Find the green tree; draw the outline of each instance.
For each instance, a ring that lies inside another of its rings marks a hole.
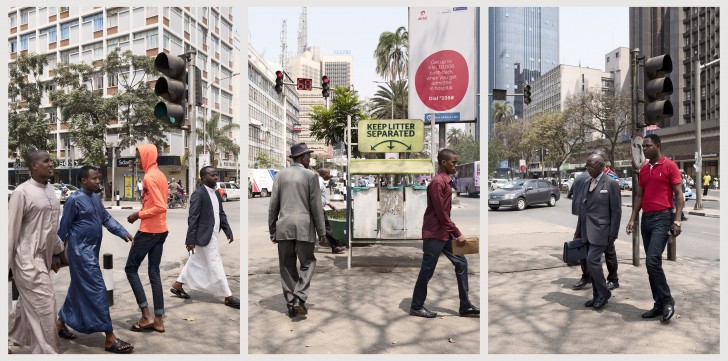
[[[371,114],[374,119],[408,119],[408,85],[406,80],[399,80],[397,81],[391,81],[385,86],[380,84],[377,91],[371,101]]]
[[[256,155],[255,159],[256,165],[257,163],[257,168],[262,169],[269,169],[274,168],[279,166],[273,158],[268,152],[261,151]]]
[[[347,116],[351,115],[352,123],[352,127],[356,127],[360,119],[365,119],[366,115],[362,110],[362,105],[357,95],[347,87],[343,87],[335,86],[329,110],[322,106],[313,106],[311,112],[311,118],[313,122],[311,126],[311,135],[318,140],[322,140],[328,145],[332,145],[344,140],[347,124]],[[354,129],[352,136],[352,142],[357,142],[357,133]],[[358,148],[354,145],[353,150],[353,156],[359,156]]]
[[[408,64],[408,48],[409,44],[408,37],[408,31],[403,25],[394,32],[384,32],[380,35],[378,44],[373,55],[376,61],[376,72],[386,80],[401,80],[407,78]]]
[[[228,152],[238,156],[240,149],[239,145],[232,140],[237,134],[233,132],[239,129],[239,125],[231,122],[225,124],[220,127],[220,115],[214,112],[209,120],[203,119],[204,127],[204,133],[197,129],[198,139],[203,141],[206,144],[207,152],[210,156],[210,164],[214,165],[216,164],[218,152]],[[205,149],[204,145],[197,145],[197,154],[205,154]]]
[[[566,114],[559,111],[549,111],[541,113],[530,119],[531,125],[528,131],[528,141],[540,149],[547,150],[543,162],[546,167],[553,167],[557,169],[557,174],[560,174],[560,169],[563,164],[574,152],[582,149],[583,145],[583,132],[578,122],[574,122]]]
[[[446,138],[447,142],[449,148],[454,149],[465,136],[463,129],[455,127],[451,127],[447,132]]]
[[[487,142],[488,144],[488,174],[489,176],[493,175],[499,164],[501,160],[508,159],[509,156],[507,148],[501,139],[493,138]]]
[[[50,118],[41,107],[43,94],[49,89],[49,84],[40,80],[47,63],[47,56],[39,54],[20,55],[13,61],[9,63],[8,106],[8,155],[22,157],[30,150],[38,149],[51,151],[56,147],[55,142],[49,136],[48,120],[55,120],[54,115]]]
[[[452,147],[452,149],[458,156],[458,162],[461,164],[469,163],[480,160],[480,144],[471,135],[466,135],[461,137],[457,144]]]
[[[501,101],[494,101],[492,104],[492,120],[493,124],[502,124],[509,123],[514,120],[514,115],[512,106],[508,103]],[[497,133],[493,135],[496,136]]]

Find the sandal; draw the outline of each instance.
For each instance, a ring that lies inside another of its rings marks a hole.
[[[142,326],[139,322],[135,322],[131,327],[130,330],[134,332],[146,332],[155,331],[160,333],[164,333],[166,331],[163,329],[158,329],[154,327],[154,323],[151,323],[147,325]]]
[[[179,288],[179,289],[172,287],[170,290],[171,292],[180,298],[187,299],[191,298],[190,297],[184,290],[183,288]]]
[[[134,348],[131,344],[122,340],[117,338],[115,342],[109,347],[105,347],[105,351],[107,351],[115,353],[127,353],[131,352]]]
[[[226,297],[224,303],[226,306],[238,309],[240,308],[240,301],[237,297],[231,296],[227,298]]]
[[[59,337],[66,339],[74,339],[76,338],[75,334],[73,334],[64,324],[63,328],[62,328],[57,331]]]

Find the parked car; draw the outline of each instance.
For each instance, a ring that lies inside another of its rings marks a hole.
[[[626,178],[622,178],[624,179],[624,182],[621,188],[621,189],[626,190],[632,190],[632,178],[630,177]]]
[[[231,182],[217,182],[217,188],[220,193],[221,197],[224,202],[234,199],[240,200],[241,195],[241,191],[239,187],[235,184]]]
[[[509,182],[507,179],[491,179],[489,182],[490,190],[492,191],[501,188],[501,187]]]
[[[501,207],[510,207],[516,210],[522,210],[529,206],[536,204],[544,203],[551,207],[555,206],[560,197],[560,192],[557,186],[552,185],[550,181],[546,180],[522,179],[516,179],[504,185],[499,189],[493,191],[489,194],[488,201],[488,205],[491,210],[497,210]]]
[[[693,199],[693,194],[690,188],[687,184],[683,183],[683,190],[684,200],[686,201],[692,199]]]
[[[9,200],[15,188],[15,186],[13,185],[8,185],[8,200]]]
[[[72,185],[66,184],[63,185],[67,188],[65,194],[63,193],[61,184],[56,183],[52,184],[54,188],[56,195],[59,200],[61,204],[65,203],[66,199],[73,193],[78,190],[78,188]]]
[[[567,194],[567,198],[572,198],[573,196],[573,191],[572,187],[575,180],[578,177],[585,172],[578,171],[580,172],[573,172],[570,174],[567,182],[568,186]]]

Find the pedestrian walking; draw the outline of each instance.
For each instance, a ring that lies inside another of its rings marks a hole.
[[[460,317],[479,317],[481,311],[469,301],[468,290],[467,259],[462,255],[454,256],[452,247],[454,239],[460,244],[465,243],[465,238],[451,219],[452,183],[450,176],[455,174],[459,156],[453,151],[446,148],[438,152],[438,168],[437,173],[433,178],[427,188],[427,206],[424,214],[422,231],[423,243],[423,258],[419,274],[414,289],[409,313],[414,316],[434,318],[437,314],[428,310],[424,305],[426,300],[428,283],[434,273],[440,255],[443,254],[454,264],[460,301],[459,312]]]
[[[50,275],[50,270],[57,272],[60,267],[60,255],[64,249],[63,243],[57,236],[60,207],[60,203],[55,194],[54,187],[47,181],[53,174],[51,157],[47,151],[35,150],[28,153],[25,160],[31,175],[30,179],[18,186],[10,199],[8,211],[8,264],[19,295],[17,303],[8,316],[8,334],[9,340],[22,346],[29,347],[34,354],[57,354],[60,348],[59,331],[56,327],[56,307],[53,284]],[[70,333],[65,336],[73,337]]]
[[[603,157],[597,154],[591,154],[587,160],[586,167],[591,180],[588,184],[579,184],[584,188],[581,192],[582,196],[579,205],[578,219],[574,238],[580,238],[586,241],[588,253],[586,259],[587,266],[592,283],[593,297],[584,304],[587,307],[592,307],[596,310],[603,308],[611,297],[611,292],[608,287],[601,263],[601,257],[605,252],[608,245],[613,245],[618,235],[621,218],[621,196],[618,183],[613,181],[611,177],[604,173],[605,161]]]
[[[319,185],[321,193],[321,198],[322,208],[328,206],[335,211],[336,207],[331,203],[329,201],[328,194],[326,191],[326,184],[329,179],[330,181],[330,170],[326,168],[321,168],[318,170],[319,180]],[[332,229],[325,211],[324,216],[326,234],[326,238],[334,254],[341,254],[345,252],[346,248],[343,243],[335,238],[332,234]],[[320,246],[326,246],[325,242],[324,244],[320,244]]]
[[[706,173],[703,177],[703,196],[707,196],[709,187],[710,185],[711,178],[710,174]]]
[[[305,303],[308,297],[308,290],[315,271],[316,261],[314,251],[317,233],[319,242],[325,242],[325,223],[318,178],[316,173],[308,169],[312,152],[304,142],[292,146],[289,157],[293,159],[293,165],[282,170],[275,177],[269,208],[268,221],[270,240],[278,245],[279,262],[283,293],[287,306],[289,318],[308,313]],[[297,267],[297,259],[301,266]]]
[[[141,223],[132,243],[125,268],[126,275],[142,314],[141,318],[131,326],[131,330],[136,332],[153,330],[159,332],[165,332],[163,321],[164,311],[164,301],[159,267],[163,251],[163,246],[168,234],[166,221],[167,179],[157,166],[157,147],[151,143],[136,147],[136,164],[141,164],[145,174],[143,180],[144,187],[143,191],[144,197],[141,210],[133,213],[126,218],[130,224],[141,218]],[[148,272],[151,285],[154,307],[154,315],[150,312],[145,292],[138,273],[139,267],[143,260],[148,257]]]
[[[188,217],[188,228],[185,243],[187,251],[192,253],[170,291],[180,298],[187,299],[191,297],[184,290],[183,285],[187,285],[192,290],[202,291],[224,298],[223,301],[226,306],[239,309],[240,301],[237,297],[233,296],[228,284],[219,250],[218,234],[222,229],[231,244],[235,240],[222,205],[222,200],[215,188],[218,178],[216,169],[211,166],[205,166],[200,171],[200,175],[203,185],[199,186],[192,195],[190,201],[190,209]]]
[[[66,252],[69,264],[71,280],[64,303],[61,308],[57,322],[58,329],[67,332],[67,326],[85,334],[105,332],[104,350],[115,353],[130,353],[134,348],[131,344],[118,338],[114,334],[109,310],[108,295],[99,263],[99,253],[103,237],[102,226],[115,235],[127,242],[133,241],[132,236],[104,208],[99,197],[96,193],[100,187],[100,174],[97,168],[87,165],[80,168],[78,177],[81,184],[81,190],[73,193],[64,204],[63,213],[58,231],[58,237],[67,244]]]
[[[607,278],[607,286],[610,291],[619,287],[618,268],[618,260],[614,243],[608,243],[604,251],[605,262],[607,266],[608,273]],[[574,181],[572,187],[573,191],[572,210],[572,214],[578,216],[579,209],[584,202],[585,191],[587,188],[583,185],[590,181],[591,177],[589,172],[582,172]],[[580,267],[582,271],[582,275],[579,281],[571,287],[575,290],[581,290],[588,284],[592,283],[586,258],[579,261]],[[618,175],[610,169],[607,154],[604,150],[598,149],[591,153],[601,156],[605,163],[603,174],[614,180],[618,182]]]
[[[634,200],[633,209],[626,231],[628,235],[633,231],[634,223],[641,209],[643,211],[641,220],[640,229],[644,247],[648,277],[654,303],[653,308],[642,314],[642,318],[651,318],[662,316],[662,321],[667,323],[673,315],[675,303],[670,291],[662,265],[662,255],[671,236],[678,237],[681,233],[681,222],[679,218],[684,206],[682,183],[679,170],[676,164],[661,153],[661,140],[657,134],[650,134],[644,137],[643,146],[644,157],[649,160],[641,167],[639,175],[639,187]],[[673,213],[673,194],[677,203]]]

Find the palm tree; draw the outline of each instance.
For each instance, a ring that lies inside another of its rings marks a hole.
[[[501,123],[507,123],[513,120],[514,118],[513,110],[512,106],[508,103],[500,101],[496,101],[492,103],[492,118],[494,124]]]
[[[372,99],[372,108],[371,113],[373,118],[382,119],[408,119],[408,87],[406,79],[397,81],[390,81],[387,86],[379,85],[379,88]]]
[[[236,135],[233,131],[238,129],[240,125],[230,122],[220,127],[220,117],[218,113],[213,113],[212,117],[208,120],[204,122],[205,133],[197,131],[198,138],[205,141],[207,151],[210,155],[210,164],[215,165],[218,152],[229,152],[237,156],[241,148],[233,140]],[[203,145],[197,145],[197,154],[205,154]]]
[[[453,127],[448,130],[447,135],[447,142],[450,148],[457,146],[460,141],[464,137],[464,133],[462,129]]]
[[[379,42],[375,51],[374,56],[377,63],[376,68],[376,72],[386,80],[401,80],[407,76],[408,50],[409,41],[408,40],[408,32],[404,26],[400,26],[395,32],[384,32],[380,35]]]

